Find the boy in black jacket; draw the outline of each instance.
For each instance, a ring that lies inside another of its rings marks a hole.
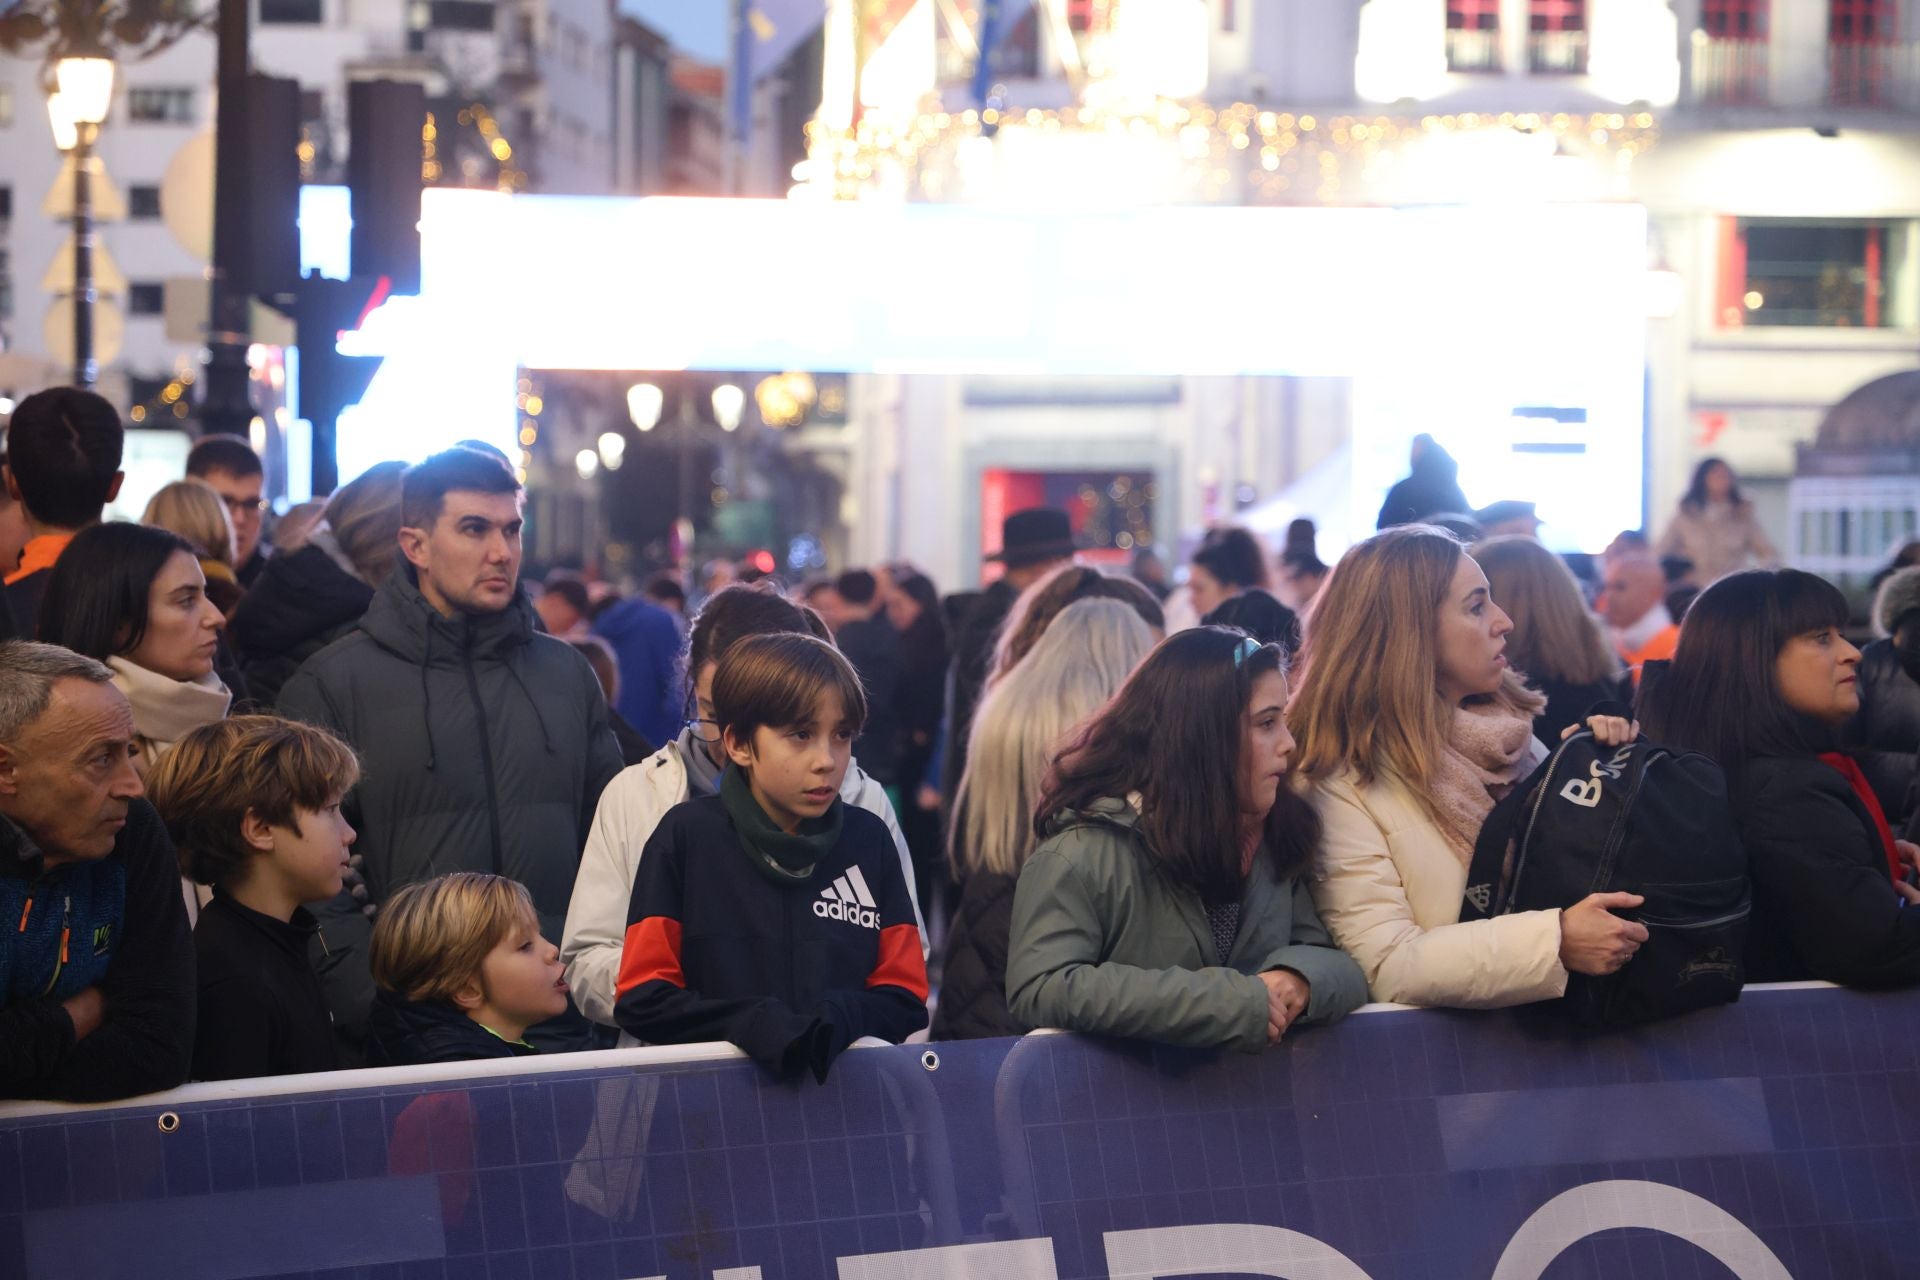
[[[272,716],[239,716],[198,727],[183,736],[146,779],[150,797],[167,823],[188,878],[215,887],[193,933],[198,972],[198,1011],[192,1072],[195,1079],[218,1080],[329,1071],[337,1065],[331,1015],[308,953],[318,925],[302,903],[330,900],[340,891],[355,833],[341,813],[342,799],[360,775],[352,749],[323,730]]]
[[[622,1029],[651,1044],[728,1040],[783,1077],[810,1071],[822,1081],[835,1056],[862,1036],[897,1042],[926,1024],[927,977],[913,911],[894,844],[880,819],[840,801],[839,791],[867,710],[859,677],[836,649],[810,636],[780,633],[741,640],[724,657],[712,685],[716,720],[730,763],[717,796],[692,800],[670,809],[645,847],[633,888],[615,1010]]]
[[[459,871],[401,889],[383,907],[372,932],[369,961],[378,992],[369,1019],[368,1059],[371,1066],[403,1065],[524,1056],[537,1052],[524,1038],[527,1028],[559,1014],[568,1007],[564,969],[556,946],[541,936],[539,920],[527,888],[516,881],[484,873]]]

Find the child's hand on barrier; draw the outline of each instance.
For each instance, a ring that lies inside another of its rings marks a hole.
[[[1269,970],[1258,975],[1267,988],[1269,1009],[1268,1044],[1277,1042],[1294,1021],[1306,1011],[1310,997],[1310,986],[1304,978],[1289,970]]]

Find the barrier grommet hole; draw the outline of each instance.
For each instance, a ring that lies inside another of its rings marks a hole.
[[[165,1134],[174,1133],[180,1126],[180,1119],[176,1112],[167,1112],[160,1115],[157,1122],[159,1131]]]
[[[937,1071],[940,1065],[940,1058],[936,1052],[930,1049],[923,1052],[920,1059],[922,1067],[928,1071]]]

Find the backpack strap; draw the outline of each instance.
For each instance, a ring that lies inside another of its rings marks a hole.
[[[1504,877],[1510,851],[1520,836],[1522,822],[1528,810],[1528,802],[1551,769],[1554,758],[1550,755],[1534,772],[1516,784],[1491,810],[1478,835],[1469,867],[1460,916],[1461,921],[1488,919],[1506,912],[1509,886]]]

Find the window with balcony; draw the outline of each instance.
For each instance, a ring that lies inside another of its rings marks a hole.
[[[494,28],[495,6],[490,0],[431,0],[429,25],[435,31],[491,32]]]
[[[1703,102],[1732,105],[1765,103],[1767,96],[1768,50],[1770,31],[1770,0],[1702,0],[1701,25],[1694,39],[1693,87],[1696,98]]]
[[[129,285],[128,306],[129,314],[136,316],[156,316],[164,314],[164,284],[156,282],[134,283]]]
[[[1529,0],[1529,23],[1527,49],[1528,69],[1533,74],[1583,75],[1587,69],[1586,0]]]
[[[262,24],[301,25],[320,25],[323,20],[323,0],[259,0],[259,19]]]
[[[1892,96],[1899,85],[1903,50],[1896,43],[1896,0],[1831,0],[1829,7],[1829,100],[1836,105],[1882,106],[1893,105]]]
[[[1448,69],[1454,72],[1498,72],[1501,68],[1499,18],[1500,0],[1447,0],[1446,54]]]
[[[128,93],[128,115],[132,121],[190,124],[194,122],[194,91],[189,88],[131,88]]]
[[[1722,327],[1805,327],[1899,329],[1920,328],[1920,291],[1912,284],[1920,222],[1905,220],[1728,219],[1724,225],[1719,319]]]
[[[160,190],[159,186],[145,185],[133,185],[128,188],[128,215],[130,219],[141,220],[157,219],[162,216]]]

